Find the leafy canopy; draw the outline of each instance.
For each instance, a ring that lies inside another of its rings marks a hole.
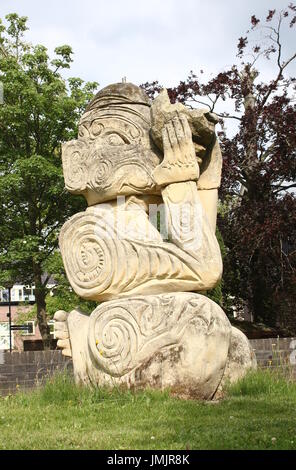
[[[0,105],[0,276],[3,282],[7,279],[19,277],[24,281],[36,281],[36,273],[46,272],[47,264],[57,247],[59,230],[64,221],[84,206],[83,200],[69,195],[65,192],[61,163],[61,143],[75,137],[79,117],[99,84],[86,82],[78,78],[69,78],[66,82],[62,76],[63,70],[69,68],[72,61],[72,48],[64,44],[55,49],[55,57],[51,60],[45,47],[41,45],[33,45],[25,42],[24,35],[27,29],[27,19],[14,13],[6,16],[6,23],[0,22],[0,78],[4,91],[4,104]]]

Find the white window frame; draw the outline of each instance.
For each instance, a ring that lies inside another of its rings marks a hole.
[[[9,350],[10,346],[9,345],[9,322],[0,322],[0,325],[5,325],[7,328],[7,335],[1,335],[1,337],[5,338],[6,346],[6,348],[2,347],[1,342],[0,343],[0,351],[2,351]],[[14,334],[13,330],[11,333],[12,343],[12,350],[14,347]]]
[[[49,327],[53,326],[52,330],[51,332],[50,330],[50,335],[52,335],[52,338],[55,339],[56,339],[54,326],[55,322],[55,321],[56,320],[53,319],[49,320],[47,324],[48,324]],[[51,328],[49,329],[51,330]]]
[[[28,332],[29,331],[24,331],[21,333],[23,337],[24,336],[35,336],[35,329],[36,331],[35,325],[35,321],[33,320],[29,320],[31,321],[25,321],[24,324],[27,325],[31,324],[33,325],[33,329],[32,333]]]

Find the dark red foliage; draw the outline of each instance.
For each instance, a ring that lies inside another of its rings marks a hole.
[[[296,13],[296,5],[295,5],[292,3],[290,3],[288,7],[292,12]],[[289,25],[290,27],[290,28],[294,26],[296,22],[296,15],[294,15],[291,20]]]
[[[271,21],[276,11],[275,9],[273,10],[269,10],[268,16],[266,17],[266,21],[269,22]]]
[[[157,94],[161,91],[162,87],[157,80],[150,83],[148,82],[147,82],[139,86],[145,90],[150,99],[154,99]]]
[[[296,166],[296,107],[291,98],[293,86],[295,89],[295,78],[286,77],[278,57],[279,49],[274,43],[270,45],[263,43],[252,48],[253,53],[274,58],[277,71],[274,78],[268,82],[260,82],[258,73],[250,63],[242,63],[241,67],[234,66],[205,83],[191,71],[187,79],[174,88],[168,90],[172,102],[180,102],[194,107],[207,105],[211,110],[215,110],[216,102],[232,99],[235,107],[234,117],[238,125],[237,132],[230,138],[223,127],[223,120],[232,117],[225,113],[220,114],[222,129],[219,134],[223,157],[223,176],[220,191],[220,199],[224,208],[218,218],[218,225],[223,237],[227,253],[224,262],[223,292],[225,297],[230,296],[238,306],[247,305],[254,315],[256,321],[262,320],[271,325],[284,325],[296,332],[296,315],[294,311],[296,300],[296,192]],[[266,20],[269,24],[275,22],[275,29],[285,21],[285,11],[279,12],[275,17],[275,10],[269,10]],[[238,47],[238,56],[242,57],[248,44],[248,37],[240,37]],[[151,96],[161,88],[158,82],[143,85]],[[252,29],[257,26],[260,20],[253,15],[251,19]],[[288,8],[292,12],[296,12],[296,6],[290,4]],[[292,18],[294,24],[296,19]]]
[[[252,15],[251,19],[251,23],[253,28],[257,26],[257,25],[260,21],[261,20],[257,19],[255,15]]]
[[[296,16],[294,16],[290,22],[290,25],[288,26],[293,27],[295,25],[296,21]]]
[[[247,41],[247,37],[240,37],[239,40],[237,47],[238,51],[237,57],[242,57],[244,49],[246,48],[248,40]]]

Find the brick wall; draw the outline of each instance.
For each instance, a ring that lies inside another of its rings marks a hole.
[[[61,355],[61,351],[55,350],[56,351],[50,350],[48,351],[38,351],[16,352],[0,352],[0,394],[5,395],[12,393],[19,389],[24,390],[31,389],[43,383],[47,378],[51,376],[57,371],[67,370],[72,371],[72,360]]]
[[[268,366],[273,365],[275,366],[284,364],[288,362],[293,366],[293,362],[296,362],[296,338],[268,338],[264,339],[255,339],[249,340],[251,345],[255,351],[258,365],[263,366]]]
[[[287,377],[291,378],[296,380],[296,338],[270,338],[249,340],[255,352],[259,368],[268,368],[275,369],[281,367],[281,370],[286,373]]]
[[[56,371],[60,371],[67,370],[72,371],[72,360],[63,356],[59,350],[51,350],[47,351],[38,351],[16,352],[0,352],[0,394],[5,395],[13,393],[18,389],[26,390],[31,389],[41,384]],[[296,379],[296,338],[269,338],[267,339],[257,339],[249,340],[256,354],[258,365],[260,367],[277,367],[280,365],[286,365],[293,370]]]

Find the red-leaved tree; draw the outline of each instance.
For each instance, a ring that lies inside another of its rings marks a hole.
[[[237,64],[206,82],[201,79],[203,72],[198,76],[191,71],[187,79],[174,88],[167,89],[172,102],[181,102],[191,107],[206,106],[221,118],[221,129],[219,133],[223,156],[223,177],[220,192],[220,210],[218,225],[223,237],[227,253],[224,262],[223,294],[225,299],[231,298],[233,303],[239,306],[247,306],[252,313],[256,322],[262,321],[272,326],[284,326],[296,331],[296,199],[294,191],[296,187],[296,114],[295,102],[296,78],[288,75],[296,56],[296,50],[285,57],[282,40],[284,28],[292,34],[296,21],[296,5],[290,4],[284,11],[270,10],[264,22],[252,15],[250,28],[245,37],[240,38],[238,44]],[[261,79],[260,66],[264,58],[273,66],[273,77],[268,80]],[[142,85],[152,98],[163,88],[157,81]],[[230,136],[225,124],[231,121],[235,123]],[[260,42],[254,42],[254,36],[260,32]],[[228,111],[232,105],[234,112]]]

